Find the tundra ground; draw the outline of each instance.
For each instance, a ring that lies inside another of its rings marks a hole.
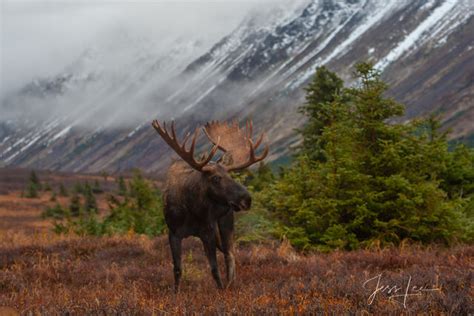
[[[124,236],[99,237],[60,236],[50,232],[50,222],[41,219],[40,214],[50,199],[46,194],[39,199],[21,198],[18,190],[0,195],[0,307],[10,307],[22,314],[115,315],[140,315],[188,313],[235,314],[288,314],[403,314],[466,315],[474,313],[474,263],[474,246],[438,247],[423,248],[411,245],[390,249],[377,249],[346,252],[298,254],[286,242],[261,245],[241,245],[236,248],[237,281],[225,291],[216,289],[199,241],[191,238],[183,243],[183,262],[184,274],[180,293],[174,294],[171,258],[166,237],[150,238],[131,233]],[[223,276],[223,257],[219,254],[219,262]]]

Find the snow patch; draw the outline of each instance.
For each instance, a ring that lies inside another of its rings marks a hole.
[[[1,145],[2,145],[9,139],[10,139],[11,136],[8,136],[4,138],[0,144]]]
[[[424,10],[431,9],[434,5],[436,1],[434,0],[428,0],[424,5],[420,7],[420,10]]]
[[[131,137],[137,132],[145,125],[143,124],[141,124],[139,125],[127,135],[127,138],[130,138]]]
[[[20,149],[20,152],[22,152],[29,148],[30,147],[38,141],[42,136],[42,134],[40,134],[38,135],[31,140],[24,146]]]
[[[65,128],[55,135],[52,139],[52,141],[54,141],[65,135],[71,130],[72,126],[73,125],[69,126]]]
[[[313,75],[314,70],[317,66],[326,64],[334,58],[345,52],[349,49],[353,42],[372,27],[378,23],[386,16],[388,12],[393,11],[400,4],[400,0],[392,0],[388,3],[384,3],[373,9],[373,14],[369,15],[364,22],[351,33],[350,36],[339,45],[328,55],[323,60],[319,59],[310,67],[297,79],[286,86],[294,89],[301,85]],[[332,36],[335,36],[355,14],[360,13],[357,11],[352,14],[346,22],[346,23],[337,29]]]
[[[449,12],[454,8],[458,1],[452,0],[446,0],[445,2],[434,10],[431,15],[416,27],[414,31],[407,35],[403,41],[399,43],[395,49],[391,50],[389,54],[379,61],[374,67],[382,72],[389,64],[401,57],[405,52],[416,47],[417,42],[425,32],[427,32],[441,19]]]

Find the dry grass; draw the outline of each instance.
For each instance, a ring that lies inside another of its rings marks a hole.
[[[133,234],[127,236],[100,238],[54,235],[48,231],[48,223],[38,217],[48,199],[22,199],[16,194],[0,196],[0,312],[10,311],[1,307],[6,306],[25,314],[113,315],[185,313],[236,314],[285,314],[289,313],[336,314],[427,314],[464,315],[473,314],[473,270],[474,246],[461,246],[450,249],[436,247],[424,249],[411,246],[395,249],[300,255],[287,244],[238,247],[237,252],[237,281],[231,288],[221,291],[216,289],[200,244],[194,239],[185,240],[183,252],[184,275],[181,292],[175,296],[173,289],[172,268],[167,239],[163,236],[154,240]],[[382,285],[398,286],[402,289],[396,294],[403,294],[411,275],[410,295],[414,293],[413,286],[435,287],[441,290],[423,292],[418,296],[408,296],[404,307],[402,297],[390,300],[388,290],[377,294],[372,303],[368,301],[375,288],[374,280],[364,288],[364,282],[380,274]],[[219,256],[220,266],[223,267],[223,257]]]
[[[172,266],[166,238],[162,237],[154,240],[134,235],[104,238],[82,238],[75,236],[60,237],[44,233],[29,235],[19,233],[5,232],[1,234],[0,250],[0,306],[13,307],[22,312],[93,314],[137,314],[202,312],[219,313],[290,313],[294,312],[353,313],[424,313],[462,315],[472,314],[474,310],[472,305],[473,281],[472,262],[474,247],[461,247],[449,250],[443,249],[398,249],[379,251],[359,251],[348,253],[316,254],[306,256],[296,255],[286,247],[257,247],[239,248],[236,255],[238,279],[232,288],[222,291],[216,289],[208,271],[207,263],[198,242],[191,239],[184,243],[184,279],[181,292],[176,296],[172,290]],[[409,296],[404,308],[402,298],[398,298],[398,302],[389,300],[387,293],[380,293],[369,306],[368,299],[374,288],[374,282],[364,290],[363,282],[381,273],[383,284],[406,286],[408,277],[412,277],[411,284],[417,286],[440,287],[440,291],[424,293],[420,296]]]
[[[21,192],[13,191],[8,194],[0,195],[0,231],[12,230],[16,230],[28,233],[41,232],[49,231],[53,226],[51,220],[43,220],[41,217],[41,213],[45,210],[46,206],[52,206],[56,203],[60,203],[63,207],[67,208],[70,201],[68,197],[56,197],[57,201],[52,202],[50,199],[52,192],[43,192],[39,198],[27,198],[21,197]],[[105,214],[108,210],[106,194],[101,194],[97,196],[97,202],[100,214]]]

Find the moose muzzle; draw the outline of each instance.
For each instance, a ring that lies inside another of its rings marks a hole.
[[[235,211],[239,211],[246,210],[250,209],[251,205],[251,197],[248,193],[244,195],[243,194],[239,200],[238,198],[238,202],[230,202],[229,204],[232,210]]]

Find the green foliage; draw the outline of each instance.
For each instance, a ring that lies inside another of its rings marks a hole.
[[[42,186],[40,181],[39,178],[34,170],[32,170],[30,174],[29,181],[37,186],[38,190],[42,190]]]
[[[79,195],[75,192],[74,192],[70,200],[69,209],[70,214],[75,217],[79,216],[81,211],[81,203]]]
[[[59,195],[63,197],[67,197],[69,195],[67,190],[65,186],[64,187],[63,183],[61,183],[59,189]]]
[[[446,164],[446,168],[441,174],[441,186],[451,199],[458,200],[461,204],[460,208],[464,209],[462,222],[465,223],[467,235],[465,240],[472,241],[474,240],[474,150],[465,146],[464,144],[459,144],[449,156]]]
[[[85,196],[84,211],[76,218],[69,218],[66,222],[60,223],[56,223],[55,230],[59,233],[63,233],[72,231],[79,234],[98,235],[122,234],[132,231],[136,233],[152,236],[161,235],[165,229],[164,215],[163,217],[161,195],[152,184],[142,177],[143,176],[137,171],[129,184],[129,190],[125,197],[116,197],[112,195],[109,198],[110,213],[103,217],[99,217],[93,206],[87,205],[93,202],[88,200],[93,195],[90,186],[85,185],[84,189],[86,193]]]
[[[50,201],[54,201],[53,202],[57,201],[57,196],[56,192],[53,191],[50,198]]]
[[[45,183],[44,187],[43,188],[44,191],[52,191],[52,189],[49,183]]]
[[[84,193],[84,189],[83,185],[79,182],[76,182],[74,186],[74,193],[78,194],[82,194]]]
[[[304,154],[308,155],[311,159],[325,161],[323,150],[325,145],[322,141],[320,137],[323,132],[323,128],[332,120],[331,115],[331,108],[330,103],[334,101],[336,97],[340,95],[343,87],[343,81],[324,66],[317,69],[313,80],[306,89],[306,103],[300,107],[299,111],[308,117],[308,121],[304,128],[299,131],[303,136],[303,145],[301,151]]]
[[[68,216],[69,216],[69,212],[62,207],[59,203],[57,203],[52,207],[47,207],[45,211],[43,211],[42,216],[43,218],[47,218],[62,219]]]
[[[266,187],[274,181],[275,177],[269,165],[265,164],[261,161],[255,173],[248,171],[247,170],[246,177],[243,182],[251,191],[260,191]]]
[[[237,173],[230,174],[237,182],[246,186],[252,196],[252,210],[239,212],[235,213],[235,228],[236,242],[242,244],[259,242],[259,243],[274,239],[276,227],[276,222],[272,215],[263,204],[265,196],[262,192],[272,184],[275,178],[268,164],[260,163],[255,172],[248,170]]]
[[[118,180],[118,195],[122,196],[126,196],[127,194],[127,187],[124,179],[123,176],[120,176]]]
[[[276,222],[266,208],[265,208],[259,203],[255,203],[259,200],[258,193],[253,194],[254,200],[254,204],[251,210],[236,213],[235,227],[236,241],[238,243],[245,243],[264,242],[273,239],[277,226]]]
[[[474,194],[474,151],[462,144],[455,147],[451,155],[449,155],[446,165],[446,169],[441,174],[442,181],[441,186],[451,198],[458,197],[472,197]]]
[[[302,131],[305,145],[292,167],[287,169],[276,182],[263,192],[265,206],[281,222],[277,230],[280,235],[285,235],[297,248],[327,251],[333,249],[354,249],[375,242],[385,244],[397,244],[406,238],[423,243],[438,242],[448,243],[457,240],[472,240],[473,229],[471,196],[473,188],[473,151],[461,146],[450,154],[445,134],[439,132],[439,124],[435,118],[403,124],[388,124],[387,119],[403,114],[403,106],[384,96],[387,86],[370,64],[363,63],[356,66],[357,87],[340,89],[339,82],[323,68],[318,70],[313,82],[308,88],[307,104],[302,110],[309,117],[308,124]],[[324,91],[334,91],[330,96],[324,96]]]
[[[84,186],[83,190],[84,200],[84,211],[87,213],[98,213],[98,209],[97,202],[92,189],[90,185],[87,182]]]
[[[28,198],[37,198],[38,196],[38,186],[31,182],[29,182],[27,186],[25,195],[24,196]]]
[[[92,193],[96,194],[100,194],[104,192],[100,185],[99,181],[97,179],[94,181],[94,185],[92,187]]]
[[[25,197],[30,198],[36,198],[38,197],[38,193],[42,188],[41,182],[40,181],[35,171],[33,169],[30,174],[29,179],[26,190]]]

